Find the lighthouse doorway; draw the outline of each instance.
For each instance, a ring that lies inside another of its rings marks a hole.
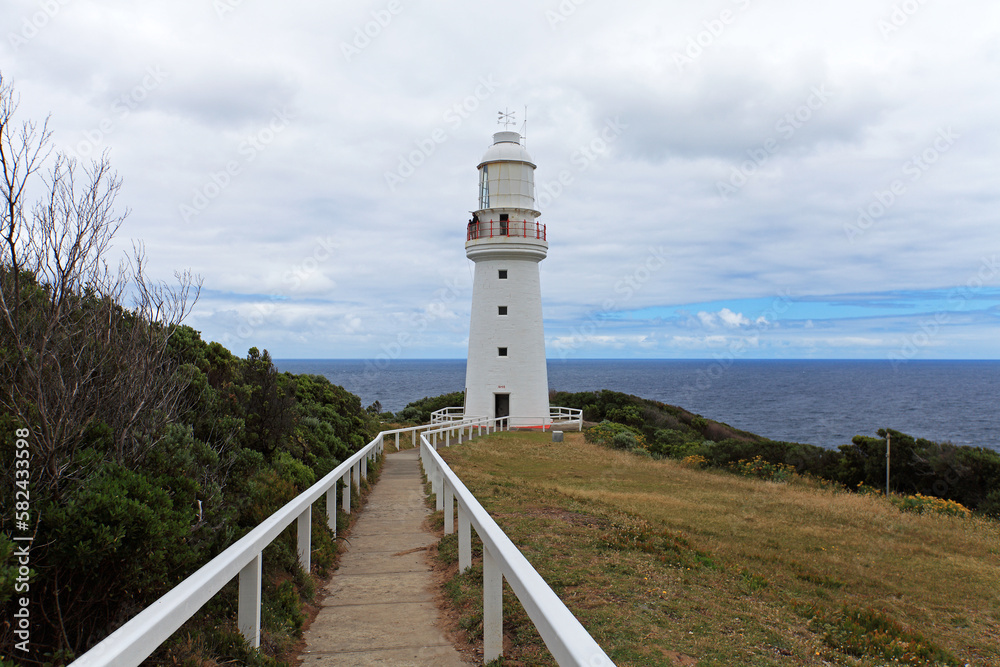
[[[495,402],[494,417],[497,418],[507,417],[510,413],[510,394],[495,394]]]

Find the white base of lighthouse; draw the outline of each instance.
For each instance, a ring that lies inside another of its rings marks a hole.
[[[476,262],[475,268],[467,368],[465,416],[509,417],[511,426],[543,426],[549,423],[548,386],[538,262],[546,255],[538,242],[519,243],[514,239],[504,239],[506,248],[469,248],[469,257]]]

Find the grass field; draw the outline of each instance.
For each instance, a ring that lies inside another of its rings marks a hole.
[[[568,432],[564,443],[552,443],[549,434],[514,433],[494,435],[440,451],[445,459],[618,665],[953,665],[1000,666],[1000,523],[977,519],[900,512],[883,498],[835,491],[803,479],[777,483],[689,468],[675,461],[659,461],[586,443],[580,434]],[[506,664],[552,664],[542,644],[508,589],[505,595],[505,625],[511,645]],[[461,623],[472,638],[481,633],[479,568],[451,580],[448,590],[464,616]],[[446,536],[439,549],[444,560],[453,561],[455,536]]]

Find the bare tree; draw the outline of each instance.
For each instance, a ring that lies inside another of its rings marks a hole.
[[[2,245],[0,249],[0,262],[10,267],[13,284],[14,302],[0,301],[8,330],[15,330],[18,324],[21,264],[20,255],[21,231],[25,224],[25,198],[27,185],[49,156],[51,132],[48,128],[48,118],[39,127],[37,123],[28,120],[18,125],[14,119],[19,103],[19,97],[0,72],[0,168],[2,172],[0,183],[0,194],[3,198]],[[1,293],[0,300],[5,298],[7,293]]]
[[[33,454],[39,477],[35,482],[58,498],[63,483],[89,473],[79,465],[78,449],[83,446],[104,448],[101,459],[134,468],[176,415],[183,386],[168,352],[169,338],[197,300],[201,280],[187,272],[177,274],[177,287],[151,280],[144,272],[145,260],[143,246],[135,244],[133,254],[112,269],[107,260],[112,239],[129,213],[114,208],[121,182],[111,167],[106,153],[86,167],[51,150],[48,124],[14,123],[17,100],[11,87],[0,82],[0,160],[3,206],[0,282],[0,407],[33,428]],[[44,194],[28,216],[24,200],[29,187],[41,188]],[[38,172],[49,163],[45,177]],[[121,305],[130,297],[132,308]]]

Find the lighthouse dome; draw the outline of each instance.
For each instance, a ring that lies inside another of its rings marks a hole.
[[[529,163],[533,168],[536,166],[528,152],[520,142],[521,138],[519,132],[509,131],[502,131],[494,134],[494,143],[484,154],[478,167],[488,163],[505,161]]]

